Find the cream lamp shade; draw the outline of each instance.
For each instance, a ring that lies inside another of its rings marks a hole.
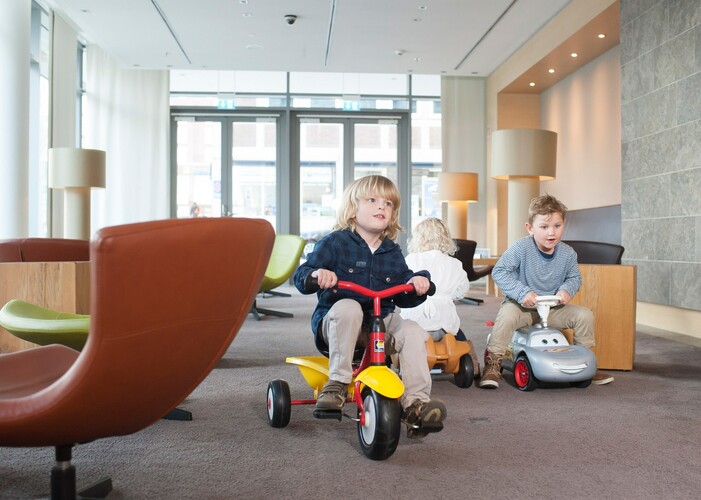
[[[507,220],[508,244],[527,234],[525,227],[528,207],[532,199],[540,195],[540,181],[554,179],[556,174],[557,144],[557,134],[553,131],[538,129],[505,129],[492,132],[492,156],[491,173],[493,178],[508,181],[508,209]]]
[[[465,172],[441,172],[438,177],[438,198],[442,201],[447,202],[447,225],[452,237],[460,239],[467,239],[467,216],[468,212],[467,203],[478,201],[478,174]]]
[[[49,149],[48,165],[48,182],[50,188],[64,190],[64,238],[83,239],[90,239],[90,189],[94,187],[105,188],[105,152],[100,150],[63,147]]]

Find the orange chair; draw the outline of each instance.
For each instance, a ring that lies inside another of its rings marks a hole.
[[[91,323],[87,343],[81,352],[56,344],[0,355],[0,447],[55,447],[57,462],[51,473],[51,498],[76,498],[76,472],[70,461],[73,445],[101,438],[131,434],[151,425],[167,414],[197,387],[213,368],[228,348],[246,317],[260,286],[274,241],[274,230],[266,220],[240,218],[205,218],[146,222],[101,229],[91,244]],[[111,490],[111,480],[107,477],[80,493],[86,496],[105,497]],[[241,244],[241,234],[246,234],[246,244]]]
[[[89,253],[90,243],[86,240],[55,238],[17,238],[0,240],[0,262],[49,262],[72,261],[89,261]]]

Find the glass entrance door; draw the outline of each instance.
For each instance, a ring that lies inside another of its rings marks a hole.
[[[398,119],[322,117],[299,117],[299,138],[300,234],[308,243],[305,249],[305,254],[312,250],[315,243],[332,229],[336,220],[336,214],[343,190],[353,180],[367,175],[376,174],[387,176],[398,184],[398,136]]]
[[[235,116],[217,117],[183,116],[175,119],[176,137],[175,214],[177,218],[235,216],[266,218],[275,228],[277,209],[278,127],[277,117]]]
[[[180,218],[195,217],[221,217],[222,199],[221,181],[222,165],[222,120],[198,120],[194,118],[176,119],[176,201],[176,217]]]

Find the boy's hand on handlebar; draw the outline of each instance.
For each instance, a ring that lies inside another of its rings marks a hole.
[[[559,290],[556,294],[560,299],[560,304],[566,304],[570,302],[571,298],[571,297],[567,291],[563,290]]]
[[[527,308],[532,308],[536,307],[537,303],[536,304],[537,294],[533,291],[529,291],[522,301],[522,305]]]
[[[429,289],[430,281],[426,277],[420,276],[415,276],[410,279],[408,283],[410,283],[414,285],[416,295],[419,296],[426,294]]]
[[[317,269],[311,273],[311,276],[317,280],[319,288],[323,289],[327,289],[332,288],[337,284],[338,280],[337,275],[332,271],[325,269]]]

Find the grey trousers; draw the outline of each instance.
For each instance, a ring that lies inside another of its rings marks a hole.
[[[487,347],[488,351],[499,356],[503,356],[514,331],[518,328],[540,322],[540,318],[536,310],[524,308],[515,301],[506,298],[499,309]],[[561,306],[551,307],[548,319],[548,326],[559,329],[574,329],[574,343],[591,349],[595,344],[594,331],[594,317],[592,312],[587,308],[573,304],[567,304]]]
[[[406,408],[416,400],[430,402],[431,380],[425,344],[429,334],[413,321],[402,319],[399,314],[391,313],[385,318],[387,354],[398,354],[405,391],[401,399],[402,408]],[[367,345],[367,332],[363,331],[361,336],[363,313],[359,303],[352,299],[341,299],[333,305],[323,320],[321,333],[329,348],[329,379],[348,384],[352,381],[352,362],[356,344]]]

